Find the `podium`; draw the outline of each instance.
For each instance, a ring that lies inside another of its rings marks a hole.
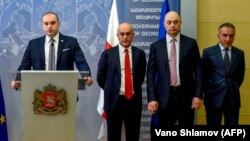
[[[21,88],[22,97],[23,123],[23,141],[75,141],[76,119],[76,108],[78,84],[79,72],[77,71],[22,71],[21,74],[22,87]]]

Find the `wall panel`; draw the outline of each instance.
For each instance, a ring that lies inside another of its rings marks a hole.
[[[250,0],[208,0],[206,1],[202,0],[198,0],[197,3],[197,33],[197,38],[201,53],[204,48],[218,43],[217,35],[217,30],[219,25],[224,22],[232,22],[236,27],[236,35],[234,45],[244,50],[245,52],[245,57],[246,67],[245,78],[242,86],[241,87],[241,98],[242,102],[240,114],[240,124],[250,124],[250,109],[248,108],[250,105],[249,101],[250,97],[250,67],[250,35],[249,37],[250,29]],[[199,110],[197,116],[197,124],[206,124],[205,116],[204,105],[203,108]]]

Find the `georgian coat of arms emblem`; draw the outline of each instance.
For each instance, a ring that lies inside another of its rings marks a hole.
[[[43,91],[36,89],[34,92],[33,110],[35,114],[41,114],[54,115],[60,113],[66,113],[67,111],[67,106],[66,91],[63,89],[58,90],[60,91],[56,91],[57,87],[50,84],[46,85],[48,86],[44,86],[44,91]]]

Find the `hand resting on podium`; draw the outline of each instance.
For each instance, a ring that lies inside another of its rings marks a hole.
[[[11,83],[11,88],[18,90],[21,86],[21,81],[17,81],[13,80]],[[92,77],[88,76],[84,77],[83,80],[85,81],[85,85],[86,83],[89,87],[90,86],[93,84],[93,80]]]

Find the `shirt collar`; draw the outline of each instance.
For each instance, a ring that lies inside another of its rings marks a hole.
[[[56,35],[56,36],[53,37],[55,43],[56,41],[58,44],[59,38],[59,31]],[[52,38],[46,35],[46,43],[50,43],[50,40]]]
[[[120,51],[124,52],[126,48],[127,50],[128,49],[129,52],[131,52],[131,47],[132,49],[131,45],[127,48],[123,47],[123,46],[119,44],[118,46]]]
[[[225,49],[225,47],[221,44],[219,42],[219,44],[221,51],[224,51]],[[227,51],[231,51],[231,46],[227,49],[230,49]]]
[[[170,34],[166,34],[166,37],[167,43],[171,43],[171,40],[174,38],[168,35]],[[176,41],[180,41],[180,33],[178,33],[176,37],[174,37]]]

